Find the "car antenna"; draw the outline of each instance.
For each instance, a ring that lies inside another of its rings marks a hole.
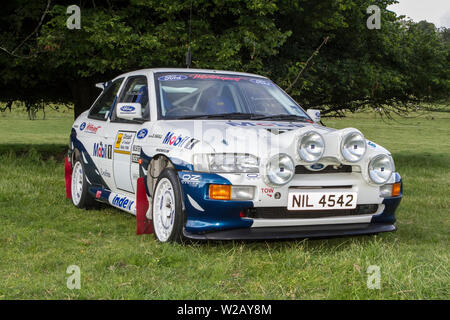
[[[189,24],[188,41],[188,50],[186,54],[186,65],[189,70],[191,63],[191,52],[190,48],[191,36],[191,31],[192,13],[192,3],[193,1],[191,0],[190,5],[190,11]]]

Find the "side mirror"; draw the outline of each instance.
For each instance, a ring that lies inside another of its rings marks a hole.
[[[307,114],[315,123],[319,123],[321,119],[321,117],[320,110],[314,109],[309,109],[307,110]]]
[[[116,116],[119,118],[129,120],[138,119],[142,118],[142,107],[140,103],[118,103],[116,109]]]
[[[101,83],[96,83],[95,86],[96,87],[102,90],[106,89],[105,88],[105,83],[103,82]]]

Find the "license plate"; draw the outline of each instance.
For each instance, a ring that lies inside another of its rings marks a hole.
[[[324,191],[317,190],[319,191],[291,191],[288,196],[288,203],[287,210],[319,210],[342,209],[352,209],[356,208],[357,200],[357,192]]]

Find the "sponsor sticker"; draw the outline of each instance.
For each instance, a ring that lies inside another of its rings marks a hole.
[[[139,154],[134,154],[130,155],[132,156],[132,163],[138,163],[140,156]]]
[[[195,144],[199,142],[199,140],[197,139],[191,138],[190,136],[186,136],[178,135],[173,132],[169,131],[164,138],[162,142],[163,144],[167,144],[175,147],[189,149],[189,150],[193,148]]]
[[[96,126],[90,123],[85,127],[85,132],[87,132],[91,133],[96,134],[98,130],[99,128],[100,130],[101,126]],[[83,122],[82,126],[84,124]],[[81,126],[80,129],[81,131]]]
[[[270,81],[263,79],[250,79],[249,81],[256,84],[269,86],[273,86],[273,83]]]
[[[181,178],[181,182],[182,184],[186,184],[194,186],[197,186],[200,182],[201,175],[191,174],[183,174]]]
[[[114,152],[117,153],[129,154],[131,153],[133,140],[134,140],[135,132],[122,132],[120,130],[117,136],[116,141],[114,148]]]
[[[134,145],[133,144],[132,150],[133,152],[140,153],[142,148],[140,147],[142,146]]]
[[[101,142],[99,143],[94,143],[93,148],[93,156],[101,158],[112,159],[112,145],[104,144]]]
[[[373,148],[376,148],[376,144],[370,141],[367,141],[368,145]]]
[[[83,122],[80,126],[79,128],[81,132],[82,131],[84,130],[86,126],[86,122]]]
[[[145,129],[140,129],[142,130],[138,131],[137,135],[137,139],[142,139],[146,137],[148,133],[148,130],[144,128]]]
[[[156,134],[154,133],[148,136],[148,138],[150,138],[161,139],[162,137],[162,135],[160,134]]]
[[[126,197],[127,196],[121,197],[117,195],[116,194],[112,200],[112,204],[120,208],[122,208],[126,210],[131,211],[132,206],[134,203],[135,202],[131,200]]]
[[[226,124],[236,127],[266,127],[287,128],[298,128],[305,127],[303,126],[305,125],[296,123],[276,122],[261,122],[241,121],[227,121]]]
[[[109,171],[105,170],[100,168],[100,172],[102,176],[109,178],[111,177],[111,175]]]
[[[245,80],[248,78],[238,77],[234,77],[218,75],[210,74],[192,74],[188,76],[192,78],[193,79],[210,79],[214,80],[231,81],[239,82],[241,80]]]
[[[178,81],[185,80],[189,77],[185,75],[164,75],[166,76],[162,76],[158,77],[158,80],[161,81]]]

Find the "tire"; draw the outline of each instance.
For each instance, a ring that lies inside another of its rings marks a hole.
[[[183,230],[185,222],[185,217],[182,205],[182,194],[178,176],[175,170],[171,168],[165,168],[159,176],[156,185],[153,197],[152,206],[152,215],[155,237],[160,242],[184,242]]]
[[[72,172],[71,185],[71,191],[72,201],[75,206],[79,208],[84,208],[88,209],[94,205],[95,201],[88,191],[88,183],[85,175],[85,171],[84,166],[81,160],[77,159],[74,164]]]

